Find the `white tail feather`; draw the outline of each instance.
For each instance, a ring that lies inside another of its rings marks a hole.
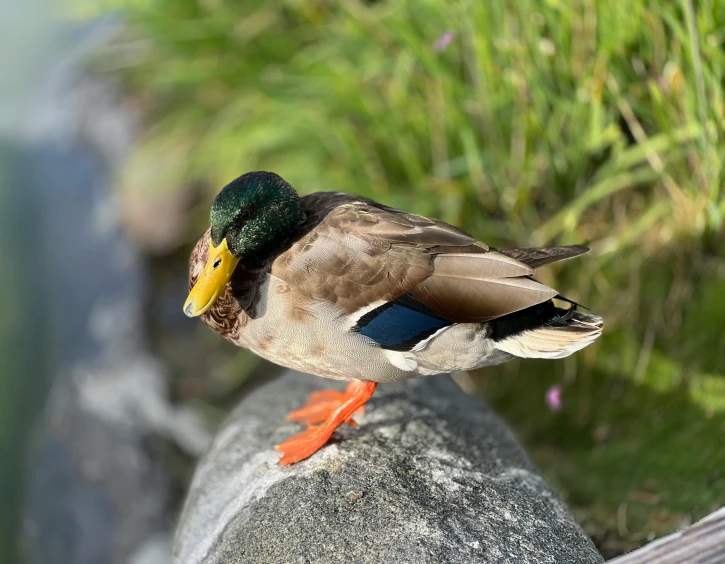
[[[522,332],[511,336],[496,343],[498,349],[521,358],[537,358],[556,359],[566,357],[590,344],[601,335],[602,325],[602,319],[597,316],[575,312],[569,323],[565,326],[547,326]]]

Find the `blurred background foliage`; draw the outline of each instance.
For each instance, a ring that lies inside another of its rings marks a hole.
[[[99,71],[120,74],[142,117],[144,136],[117,183],[129,229],[153,259],[156,298],[173,295],[176,308],[188,250],[208,224],[209,204],[220,187],[246,170],[275,170],[302,193],[324,190],[347,191],[456,224],[494,246],[590,243],[592,255],[542,271],[541,279],[604,316],[606,333],[598,344],[562,362],[515,362],[477,375],[477,387],[520,434],[533,458],[553,481],[605,555],[619,553],[698,518],[725,502],[725,338],[721,329],[725,314],[725,265],[723,176],[725,108],[725,3],[714,0],[597,0],[490,2],[435,0],[246,0],[113,0],[108,7],[127,22],[117,39],[93,63]],[[220,417],[257,363],[200,327],[193,339],[201,349],[157,340],[177,378],[176,394]],[[563,409],[554,413],[543,400],[551,385],[562,386]]]

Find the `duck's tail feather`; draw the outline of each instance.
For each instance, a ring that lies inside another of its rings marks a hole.
[[[568,310],[555,307],[550,301],[528,314],[512,319],[497,327],[495,321],[491,323],[492,335],[498,349],[520,358],[539,358],[554,359],[566,357],[590,344],[601,335],[603,322],[601,317],[576,311],[574,306]]]

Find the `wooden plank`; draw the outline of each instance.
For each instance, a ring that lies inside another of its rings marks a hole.
[[[661,564],[720,564],[725,562],[725,507],[723,507],[688,528],[658,539],[632,552],[608,561],[609,564],[648,564],[652,563]]]

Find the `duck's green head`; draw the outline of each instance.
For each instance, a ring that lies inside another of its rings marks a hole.
[[[211,307],[223,290],[239,262],[248,265],[257,265],[281,251],[294,235],[305,218],[300,199],[294,189],[278,175],[268,172],[252,172],[243,175],[226,185],[217,196],[212,206],[211,217],[211,238],[207,262],[195,285],[192,289],[184,305],[184,312],[191,317],[201,315]]]

